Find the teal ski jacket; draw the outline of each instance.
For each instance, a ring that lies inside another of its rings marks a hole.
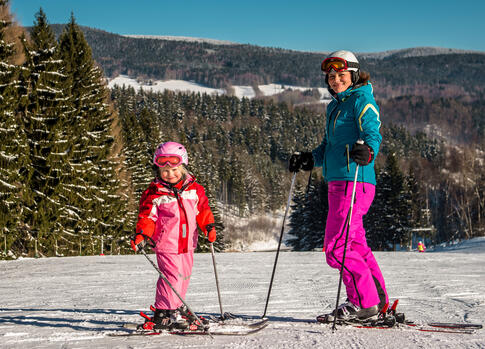
[[[378,153],[382,137],[379,131],[381,124],[379,114],[379,109],[374,99],[372,85],[368,84],[336,94],[327,107],[326,120],[326,133],[321,144],[312,151],[315,167],[322,167],[323,175],[326,181],[354,181],[356,163],[348,156],[353,146],[360,138],[373,149],[375,159]],[[365,166],[359,166],[358,181],[376,185],[374,161]]]

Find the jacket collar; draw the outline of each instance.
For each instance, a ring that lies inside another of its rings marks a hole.
[[[168,192],[172,192],[176,191],[180,192],[184,190],[193,183],[195,182],[195,177],[191,174],[187,173],[186,177],[178,182],[174,184],[170,184],[166,182],[165,182],[158,177],[152,182],[158,189],[158,191]]]

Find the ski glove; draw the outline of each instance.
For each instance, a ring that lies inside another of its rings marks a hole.
[[[289,171],[292,172],[297,172],[301,169],[305,171],[309,171],[313,169],[314,165],[314,163],[313,156],[311,152],[294,152],[291,156],[289,160]]]
[[[352,149],[349,154],[352,159],[359,165],[361,166],[365,166],[369,164],[374,158],[374,152],[372,148],[366,144],[355,143],[352,148]]]
[[[146,235],[143,234],[143,231],[139,231],[141,232],[137,234],[130,240],[132,249],[136,252],[140,250],[144,249],[145,246],[147,241],[146,239]]]
[[[216,241],[216,232],[215,228],[213,224],[208,224],[206,227],[206,234],[205,234],[208,238],[209,242],[213,243],[214,242]]]

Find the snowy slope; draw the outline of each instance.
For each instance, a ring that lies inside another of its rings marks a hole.
[[[140,88],[147,91],[162,92],[165,90],[213,94],[226,94],[226,90],[207,87],[193,82],[189,82],[181,80],[170,80],[164,81],[158,80],[148,83],[138,81],[125,75],[120,75],[115,78],[109,80],[108,85],[111,88],[117,85],[120,86],[133,87],[137,92]],[[269,96],[284,92],[284,91],[289,89],[302,91],[311,90],[311,87],[294,86],[277,84],[259,85],[258,87],[261,93],[265,96]],[[239,98],[253,98],[257,95],[252,86],[233,86],[234,95]],[[328,103],[331,98],[327,88],[317,88],[321,96],[320,103]]]
[[[161,40],[169,40],[187,42],[206,43],[216,45],[238,45],[237,43],[229,41],[223,40],[212,39],[204,38],[191,37],[179,36],[172,36],[152,35],[122,35],[126,37],[146,39]]]
[[[120,338],[107,337],[106,333],[116,330],[118,325],[139,320],[138,311],[147,309],[153,300],[154,284],[158,276],[142,255],[28,259],[0,262],[0,348],[213,348],[309,348],[313,347],[348,348],[485,348],[485,329],[471,335],[419,332],[403,330],[378,330],[343,328],[333,334],[328,326],[307,322],[321,313],[330,311],[335,302],[338,274],[325,265],[324,254],[317,252],[282,252],[280,256],[271,298],[267,314],[272,323],[262,332],[246,337],[188,337],[168,336]],[[406,313],[407,317],[419,321],[485,322],[485,248],[484,239],[476,239],[473,244],[469,242],[466,249],[419,254],[412,252],[377,252],[376,256],[381,265],[391,297],[400,299],[400,310]],[[250,253],[224,253],[216,255],[224,310],[257,318],[262,316],[275,253],[254,252]],[[187,301],[192,307],[203,313],[218,314],[219,309],[210,254],[197,254]]]

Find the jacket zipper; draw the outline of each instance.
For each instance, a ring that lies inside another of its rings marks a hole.
[[[350,159],[349,150],[349,146],[350,145],[346,144],[346,150],[347,166],[347,171],[350,172]]]
[[[330,134],[331,117],[335,110],[337,109],[340,103],[337,99],[337,105],[332,111],[330,114],[330,118],[328,119],[327,136],[331,135]],[[324,169],[325,167],[324,175],[325,179],[327,176],[327,168],[326,155],[326,151],[325,150],[324,157]],[[335,123],[341,111],[339,110],[335,118],[334,123],[333,132],[332,132],[334,135],[335,127]],[[330,139],[328,139],[327,147],[330,143]]]
[[[339,110],[334,120],[333,125],[333,135],[335,134],[335,130],[336,122],[341,112],[341,110]]]
[[[185,224],[182,225],[182,238],[186,239],[187,235],[188,216],[187,214],[184,206],[182,200],[178,194],[178,190],[175,188],[173,188],[174,196],[176,197],[178,204],[178,205],[182,210],[183,213],[185,217]],[[188,240],[187,242],[186,240],[187,244],[182,250],[186,252],[188,251]]]

